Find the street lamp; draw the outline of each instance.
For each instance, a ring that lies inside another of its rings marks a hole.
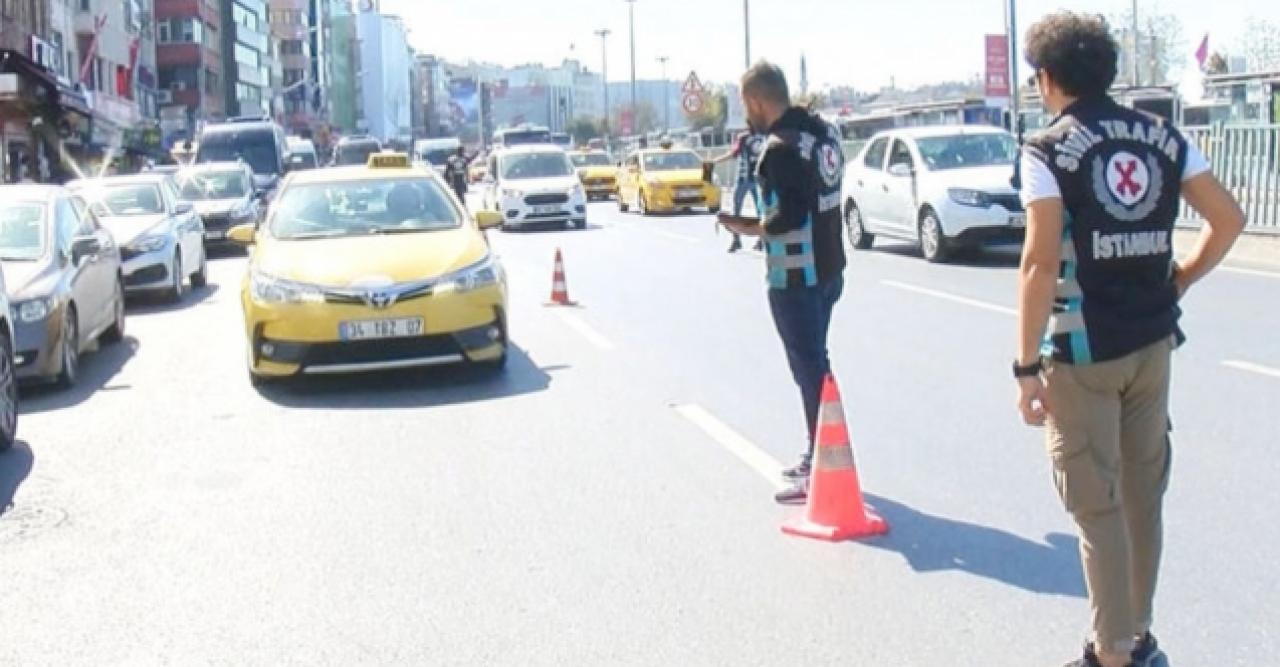
[[[637,112],[636,106],[637,102],[636,85],[636,61],[635,40],[634,7],[636,0],[624,0],[628,3],[629,9],[630,49],[631,61],[631,110],[634,118]]]
[[[749,0],[743,0],[744,29],[745,41],[745,68],[750,70],[751,64],[750,22],[749,4]]]
[[[609,137],[609,119],[610,115],[609,100],[608,78],[607,73],[607,39],[611,32],[609,29],[600,29],[595,31],[595,34],[601,38],[602,46],[602,82],[604,101],[604,110],[603,117],[604,119],[603,132],[606,143]]]
[[[670,58],[666,56],[661,56],[656,59],[662,64],[662,78],[663,98],[664,120],[664,133],[669,132],[670,130],[669,86],[667,80],[667,70],[666,65]]]

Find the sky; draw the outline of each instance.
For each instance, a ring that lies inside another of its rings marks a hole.
[[[899,87],[970,78],[984,68],[983,35],[1004,33],[1004,0],[750,0],[751,59],[766,58],[783,66],[797,89],[801,54],[806,56],[811,89],[848,84],[862,90],[876,90],[893,80]],[[460,61],[472,59],[506,65],[536,62],[554,65],[572,56],[594,71],[600,70],[602,50],[596,29],[613,30],[607,42],[608,76],[612,82],[629,79],[628,3],[624,0],[380,0],[383,13],[402,15],[411,32],[409,41],[418,51]],[[653,80],[663,75],[657,57],[669,56],[668,78],[681,79],[694,69],[704,81],[735,81],[744,68],[743,2],[739,0],[635,0],[636,78]],[[1139,0],[1139,15],[1154,9],[1181,19],[1189,75],[1194,73],[1193,51],[1208,32],[1211,50],[1229,51],[1242,39],[1250,17],[1276,17],[1274,0]],[[1020,33],[1037,18],[1060,8],[1116,15],[1129,9],[1132,0],[1016,0]]]

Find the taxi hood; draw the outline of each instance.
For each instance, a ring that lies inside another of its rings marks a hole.
[[[671,184],[676,183],[701,184],[703,181],[703,174],[701,169],[683,169],[681,170],[674,170],[652,171],[646,172],[646,177],[654,179],[662,183]]]
[[[402,234],[350,236],[338,238],[289,240],[261,237],[254,253],[254,268],[273,277],[329,287],[345,287],[372,279],[387,279],[396,283],[430,279],[464,268],[481,260],[489,251],[483,236],[465,222],[461,229]]]

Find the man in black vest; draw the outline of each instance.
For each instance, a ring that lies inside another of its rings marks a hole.
[[[446,181],[453,190],[461,203],[466,207],[466,194],[468,189],[467,176],[468,167],[474,156],[468,158],[463,147],[459,146],[455,154],[446,159],[444,175]]]
[[[1022,196],[1028,212],[1028,228],[1021,266],[1018,352],[1014,364],[1021,414],[1028,425],[1046,425],[1058,494],[1077,525],[1092,614],[1092,637],[1074,667],[1155,667],[1165,660],[1150,632],[1162,539],[1162,501],[1171,462],[1168,404],[1171,353],[1184,339],[1178,326],[1180,297],[1223,259],[1244,226],[1242,210],[1211,173],[1204,155],[1164,119],[1121,107],[1106,94],[1116,77],[1118,48],[1105,23],[1098,17],[1064,12],[1048,16],[1028,31],[1025,51],[1047,110],[1057,115],[1048,128],[1029,141],[1021,158]],[[1181,267],[1174,262],[1172,239],[1183,197],[1206,221],[1199,242]]]
[[[839,130],[804,108],[791,106],[785,75],[777,66],[762,62],[752,67],[742,78],[741,92],[750,127],[769,135],[757,169],[762,205],[759,219],[721,213],[720,222],[733,233],[764,237],[770,308],[795,382],[801,393],[809,437],[808,448],[798,464],[782,473],[797,485],[774,496],[779,503],[790,504],[805,502],[823,381],[830,370],[827,340],[833,310],[842,293],[846,259],[842,244],[840,197],[844,162]]]

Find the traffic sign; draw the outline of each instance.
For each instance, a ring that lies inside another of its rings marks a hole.
[[[681,89],[683,93],[693,93],[700,94],[704,92],[704,88],[698,77],[694,71],[691,71]]]
[[[702,94],[687,92],[682,96],[682,107],[687,115],[695,115],[702,111],[703,107],[703,99]]]

